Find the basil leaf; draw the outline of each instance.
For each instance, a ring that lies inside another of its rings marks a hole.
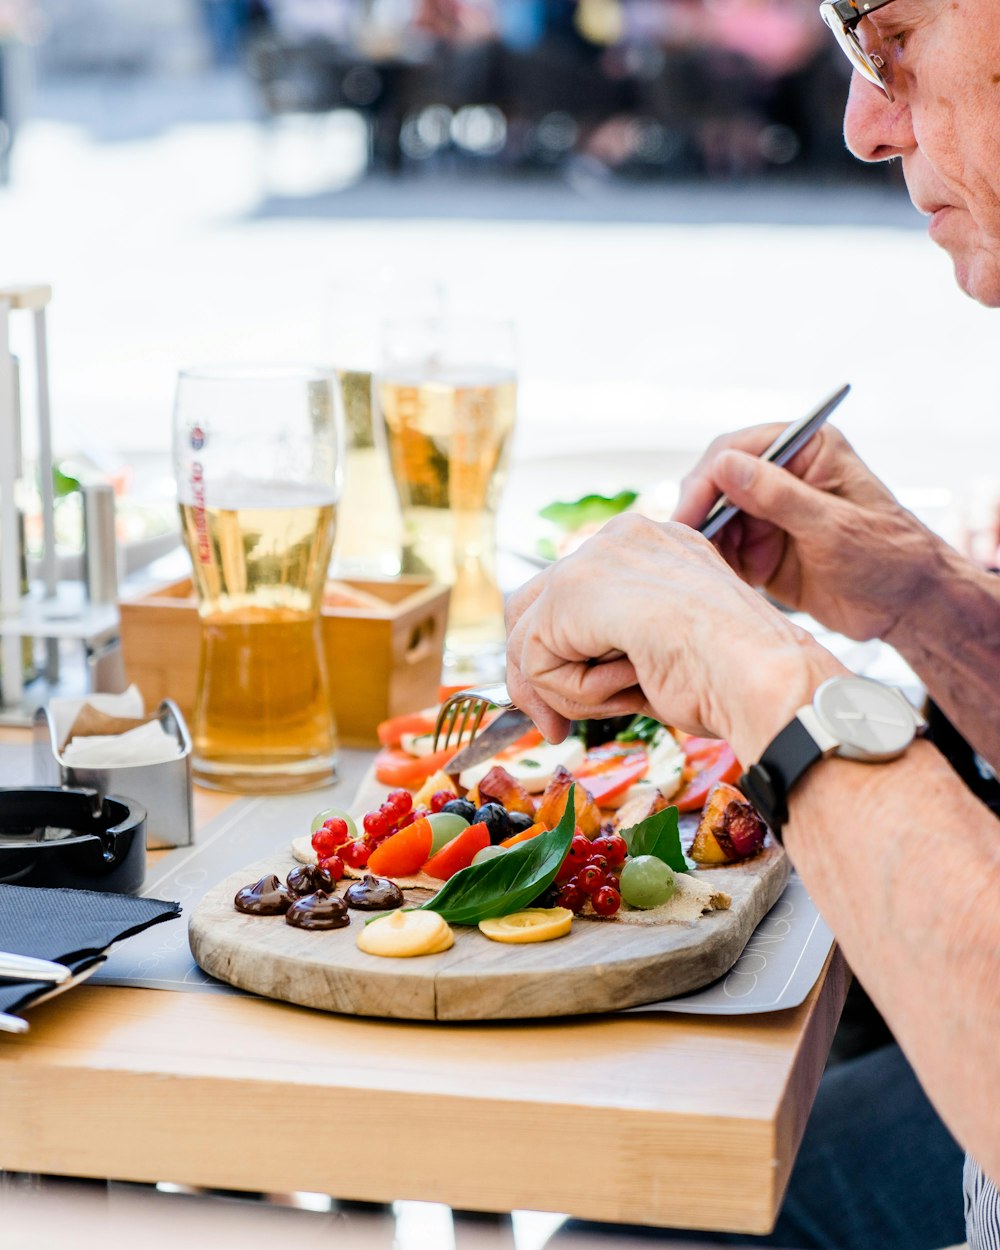
[[[628,509],[636,500],[638,493],[633,490],[624,490],[613,496],[604,496],[597,494],[590,494],[572,502],[554,502],[539,510],[539,516],[568,531],[575,530],[595,522],[602,522]]]
[[[575,825],[575,794],[571,787],[564,815],[556,827],[512,848],[504,855],[496,856],[461,870],[448,880],[437,894],[421,908],[434,911],[451,923],[474,926],[482,920],[511,914],[528,905],[552,883],[569,849]]]
[[[678,820],[679,814],[677,806],[670,806],[662,811],[649,816],[635,826],[619,831],[627,843],[630,856],[652,855],[660,859],[677,872],[688,872],[688,865],[681,847]]]

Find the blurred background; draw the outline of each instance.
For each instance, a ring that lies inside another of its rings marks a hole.
[[[50,362],[56,456],[69,477],[97,471],[116,482],[124,538],[176,527],[169,463],[170,410],[177,367],[213,361],[307,360],[342,366],[356,293],[392,276],[440,282],[459,305],[511,316],[518,330],[519,412],[511,482],[501,514],[501,543],[513,551],[532,544],[535,508],[559,495],[653,485],[676,476],[717,432],[764,418],[792,420],[846,379],[856,388],[837,419],[873,465],[934,523],[970,525],[978,501],[991,508],[998,386],[990,317],[955,290],[948,260],[928,243],[895,166],[863,167],[846,152],[840,131],[848,68],[809,0],[159,0],[0,0],[0,280],[52,283]]]

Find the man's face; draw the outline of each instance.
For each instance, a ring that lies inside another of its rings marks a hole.
[[[857,32],[864,46],[882,57],[895,95],[894,103],[855,72],[845,118],[845,137],[852,152],[866,162],[900,157],[909,193],[917,209],[930,216],[929,235],[952,256],[958,284],[981,303],[1000,307],[1000,4],[995,0],[895,0],[862,21]]]

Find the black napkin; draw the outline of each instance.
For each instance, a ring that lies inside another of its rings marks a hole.
[[[66,889],[33,888],[0,884],[0,950],[59,962],[79,972],[102,959],[104,951],[116,941],[126,938],[162,921],[178,917],[181,911],[180,903],[118,894]],[[0,980],[0,1012],[14,1012],[53,990],[49,983]]]

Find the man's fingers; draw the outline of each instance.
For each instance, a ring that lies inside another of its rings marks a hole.
[[[715,470],[716,461],[721,453],[728,449],[735,449],[758,455],[768,447],[786,426],[776,423],[742,429],[720,436],[708,448],[697,465],[682,481],[679,501],[671,519],[695,528],[699,526],[723,489],[719,484]]]
[[[531,684],[524,679],[517,667],[509,662],[507,670],[506,684],[510,695],[515,705],[527,714],[548,742],[557,743],[565,740],[570,726],[570,719],[561,715],[548,705]]]
[[[727,450],[716,461],[716,471],[721,487],[734,504],[753,517],[768,521],[794,536],[812,531],[829,520],[832,500],[830,495],[807,485],[787,469],[779,467],[739,451]]]

